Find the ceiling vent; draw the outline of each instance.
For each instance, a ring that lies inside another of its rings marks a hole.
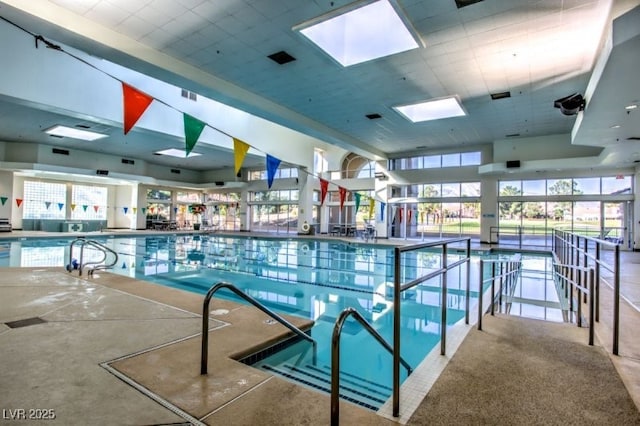
[[[122,158],[124,159],[121,159],[122,164],[128,164],[132,165],[136,163],[135,162],[134,160],[126,159]]]
[[[171,173],[175,174],[179,174],[181,173],[180,169],[171,169],[171,171],[170,169]]]
[[[510,91],[506,91],[504,92],[495,93],[491,94],[491,96],[492,100],[496,100],[500,99],[509,98],[511,97],[511,95]]]
[[[193,101],[197,101],[197,94],[193,92],[191,92],[185,89],[181,89],[181,95],[182,97]]]
[[[52,153],[55,154],[66,155],[68,156],[70,154],[68,150],[56,148],[52,148]]]
[[[520,133],[511,133],[513,134],[509,134],[505,135],[506,138],[517,137],[521,136],[520,135]]]
[[[626,138],[626,140],[633,141],[640,141],[640,137],[630,137]]]
[[[110,173],[109,172],[108,170],[97,170],[96,173],[97,175],[106,176]]]
[[[281,65],[297,60],[292,56],[284,51],[280,51],[273,54],[269,55],[268,54],[268,58]]]
[[[458,9],[483,1],[484,0],[455,0],[456,5]]]
[[[377,113],[374,113],[370,114],[366,114],[366,118],[373,120],[382,118],[383,117],[379,114]]]

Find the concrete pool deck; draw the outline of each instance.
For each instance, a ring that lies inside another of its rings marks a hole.
[[[101,273],[90,279],[80,278],[56,268],[1,268],[0,280],[0,422],[9,422],[11,416],[40,416],[56,414],[50,424],[134,425],[194,423],[244,425],[329,424],[329,397],[292,384],[237,362],[232,358],[286,335],[286,328],[266,322],[267,316],[254,308],[216,299],[211,306],[209,376],[201,377],[199,372],[202,296],[155,285],[108,273]],[[640,348],[634,326],[640,323],[639,312],[625,302],[622,309],[623,324],[630,324],[621,330],[620,357],[610,356],[636,404],[640,405]],[[350,425],[387,425],[396,422],[346,403],[341,403],[341,422]],[[640,283],[640,253],[623,254],[623,277],[627,298],[631,300]],[[598,344],[610,352],[610,297],[603,293],[601,320],[597,328]],[[46,322],[23,326],[11,322],[38,317]],[[310,321],[288,316],[297,326],[306,327]],[[399,419],[400,424],[421,424],[407,417]],[[405,390],[401,395],[402,402],[413,397]]]

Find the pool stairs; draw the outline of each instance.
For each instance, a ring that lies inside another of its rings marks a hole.
[[[392,389],[388,387],[357,376],[352,374],[341,372],[340,377],[340,398],[365,408],[376,411],[382,406],[391,395]],[[315,366],[310,364],[300,365],[294,365],[289,363],[285,363],[277,366],[263,365],[260,368],[307,387],[327,393],[331,392],[331,366]]]

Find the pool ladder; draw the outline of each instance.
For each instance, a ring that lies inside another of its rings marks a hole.
[[[84,268],[91,265],[96,265],[88,270],[88,275],[92,276],[95,271],[109,269],[116,265],[118,261],[118,256],[116,252],[108,247],[94,240],[88,240],[83,237],[80,237],[71,242],[69,253],[69,261],[66,267],[67,271],[70,272],[77,270],[80,277]],[[85,247],[90,247],[96,249],[104,255],[101,260],[84,262],[84,251]],[[79,244],[80,252],[79,260],[75,265],[73,262],[73,247]],[[105,263],[109,254],[113,254],[113,261],[109,263]]]

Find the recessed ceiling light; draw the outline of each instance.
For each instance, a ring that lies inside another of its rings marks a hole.
[[[622,127],[619,125],[613,125],[609,127],[612,129],[616,129]]]
[[[154,154],[159,155],[166,155],[175,157],[180,158],[189,158],[197,156],[200,156],[201,154],[193,152],[189,153],[188,157],[186,154],[186,151],[178,149],[170,148],[172,149],[168,149],[160,151],[155,152]]]
[[[436,99],[414,104],[392,107],[397,111],[412,122],[419,122],[454,117],[465,116],[466,114],[457,97],[448,97],[446,98]]]
[[[625,107],[626,110],[632,110],[637,108],[639,106],[635,104],[631,104]]]
[[[298,31],[344,67],[368,61],[417,48],[421,46],[419,39],[412,30],[408,21],[388,0],[360,1],[301,24],[294,27],[293,31]]]
[[[104,134],[93,132],[86,130],[82,130],[75,128],[68,127],[60,125],[57,125],[43,131],[50,135],[57,137],[66,137],[83,140],[92,141],[109,136]]]

